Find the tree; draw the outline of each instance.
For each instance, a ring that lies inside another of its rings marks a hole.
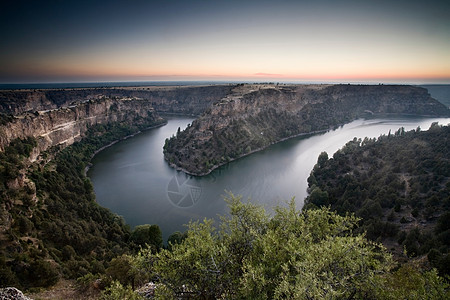
[[[329,157],[328,156],[327,152],[323,151],[325,152],[321,152],[318,158],[318,162],[317,163],[320,168],[324,167],[326,162],[327,162]]]
[[[112,284],[103,291],[100,297],[100,300],[138,300],[145,299],[142,297],[138,294],[134,292],[130,286],[124,286],[118,281],[114,281]]]
[[[396,272],[380,277],[381,281],[377,285],[376,299],[380,299],[449,299],[449,284],[439,277],[435,269],[421,273],[418,268],[409,263],[399,268]]]
[[[173,233],[168,237],[167,244],[168,242],[168,248],[171,249],[172,245],[176,244],[180,244],[186,237],[186,234],[178,231],[177,231]]]
[[[321,206],[328,205],[329,200],[329,196],[327,191],[322,191],[322,189],[316,186],[314,186],[311,188],[311,192],[308,198],[308,202],[317,206]]]
[[[151,225],[147,224],[141,225],[136,226],[132,233],[129,240],[137,246],[145,246],[146,244],[152,247],[153,251],[158,251],[162,246],[163,241],[162,238],[162,234],[161,230],[158,225]]]
[[[173,298],[190,296],[201,299],[225,298],[230,299],[279,299],[283,298],[304,299],[361,298],[372,297],[376,292],[374,284],[381,275],[387,273],[392,265],[391,257],[382,246],[368,241],[362,234],[354,235],[353,230],[359,220],[353,216],[340,216],[326,208],[297,212],[293,199],[287,207],[277,207],[274,215],[271,219],[262,207],[251,203],[242,203],[241,199],[230,194],[227,199],[231,215],[221,218],[219,229],[215,228],[212,220],[190,223],[186,238],[179,244],[172,244],[172,250],[163,249],[158,254],[144,248],[135,258],[134,264],[137,269],[146,270],[149,276],[158,280],[157,296]]]
[[[123,255],[115,258],[111,261],[109,266],[106,270],[106,274],[113,280],[118,280],[121,284],[126,285],[131,284],[134,288],[134,279],[135,275],[132,268],[131,259],[128,255]]]

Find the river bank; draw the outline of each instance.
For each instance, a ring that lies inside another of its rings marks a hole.
[[[272,145],[262,150],[230,162],[201,177],[188,175],[169,166],[161,150],[165,140],[177,132],[178,127],[184,129],[193,119],[183,118],[172,118],[166,126],[145,132],[124,143],[117,143],[96,155],[88,175],[94,186],[97,202],[122,216],[130,226],[134,226],[148,223],[160,225],[164,238],[176,231],[185,231],[185,226],[190,220],[215,219],[218,214],[225,214],[227,210],[223,197],[226,190],[270,207],[295,197],[300,208],[307,193],[307,179],[321,152],[326,151],[330,156],[354,137],[361,138],[376,138],[383,134],[394,132],[403,127],[407,130],[415,129],[419,126],[425,130],[434,122],[449,123],[450,119],[426,118],[360,119],[336,128],[315,134],[293,138]]]
[[[165,121],[159,124],[145,128],[145,129],[137,131],[136,133],[131,134],[119,139],[117,139],[106,145],[101,147],[92,154],[89,161],[90,161],[86,166],[84,170],[84,176],[87,176],[87,172],[88,172],[92,165],[92,160],[97,154],[106,149],[114,145],[119,142],[130,138],[142,133],[142,132],[160,127],[167,125],[167,120],[165,120]]]

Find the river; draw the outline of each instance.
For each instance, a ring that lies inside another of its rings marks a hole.
[[[201,220],[205,218],[215,218],[228,212],[223,197],[228,190],[237,195],[242,195],[244,199],[250,198],[253,202],[262,204],[270,210],[275,204],[281,204],[295,197],[298,208],[302,207],[303,201],[307,194],[307,179],[320,153],[325,150],[330,156],[352,138],[377,137],[390,131],[393,133],[401,127],[410,130],[419,126],[424,130],[428,129],[432,122],[443,124],[450,124],[450,118],[414,118],[410,117],[390,119],[360,119],[323,134],[296,138],[273,145],[264,150],[232,162],[215,170],[209,175],[202,177],[192,177],[170,168],[164,160],[162,150],[165,139],[176,133],[178,127],[185,128],[192,118],[177,117],[170,118],[165,126],[149,130],[132,138],[120,142],[102,151],[93,158],[93,165],[88,174],[93,183],[97,201],[101,205],[124,217],[125,221],[132,226],[143,224],[157,224],[162,228],[164,240],[175,231],[185,231],[184,225],[191,220]]]

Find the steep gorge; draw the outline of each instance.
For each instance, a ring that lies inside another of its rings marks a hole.
[[[37,147],[40,152],[44,151],[53,146],[58,145],[66,146],[81,139],[89,126],[100,124],[106,124],[118,122],[132,124],[138,126],[148,124],[149,126],[156,123],[162,123],[163,119],[157,115],[154,109],[148,102],[137,100],[130,100],[126,99],[114,100],[105,98],[97,100],[92,100],[72,106],[44,111],[40,111],[32,113],[24,113],[15,117],[0,128],[0,148],[4,148],[13,140],[17,138],[23,138],[31,136],[37,138],[38,143]]]
[[[187,129],[165,144],[165,155],[168,160],[193,174],[203,174],[226,162],[292,136],[322,130],[345,123],[365,114],[398,113],[428,115],[448,115],[448,110],[430,97],[425,89],[410,87],[326,85],[280,85],[257,84],[192,87],[157,87],[16,91],[0,91],[0,178],[0,273],[8,284],[16,282],[26,287],[48,286],[62,274],[72,278],[84,275],[88,272],[103,272],[111,259],[127,251],[130,231],[120,218],[96,204],[91,184],[83,174],[84,167],[94,151],[116,139],[164,121],[157,113],[202,115]],[[57,145],[53,160],[40,161],[37,156],[48,151]]]
[[[153,107],[159,112],[167,113],[188,114],[199,115],[212,103],[226,96],[233,89],[235,85],[209,85],[205,86],[153,86],[131,87],[103,88],[50,89],[40,90],[0,90],[0,112],[7,114],[17,115],[26,112],[49,110],[72,105],[85,101],[103,98],[117,99],[124,98],[134,98],[150,102]]]
[[[56,145],[66,146],[81,139],[89,126],[99,124],[121,123],[145,127],[145,124],[151,125],[163,122],[157,113],[199,115],[214,102],[228,94],[232,87],[228,85],[223,86],[171,87],[107,88],[74,89],[56,90],[10,90],[0,91],[0,149],[4,149],[12,140],[31,136],[37,138],[39,152]]]
[[[335,126],[344,124],[363,116],[400,114],[430,116],[450,116],[449,109],[430,96],[426,89],[410,86],[389,86],[381,85],[375,86],[353,85],[239,85],[228,95],[208,108],[203,115],[194,121],[191,126],[166,142],[164,149],[165,158],[173,166],[193,175],[204,175],[221,165],[235,159],[266,147],[272,144],[294,136],[327,130]]]
[[[130,229],[121,218],[96,203],[92,185],[85,175],[85,168],[96,151],[121,139],[147,128],[160,125],[166,122],[158,113],[198,115],[215,101],[225,96],[232,86],[205,86],[201,87],[159,87],[26,90],[0,90],[0,286],[9,285],[28,288],[53,285],[59,277],[76,278],[90,273],[104,272],[112,258],[130,251]]]

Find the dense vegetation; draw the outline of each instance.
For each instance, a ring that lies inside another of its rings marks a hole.
[[[359,232],[367,231],[367,237],[373,240],[381,241],[400,256],[404,249],[409,257],[427,256],[429,263],[443,275],[450,274],[450,258],[449,254],[450,238],[449,218],[450,214],[450,127],[433,124],[428,131],[414,130],[409,132],[399,129],[396,133],[374,139],[354,140],[349,142],[330,159],[326,153],[321,154],[308,180],[310,193],[306,201],[306,207],[326,206],[342,215],[353,211],[361,220]]]
[[[433,270],[425,271],[413,263],[396,265],[384,247],[366,238],[365,231],[371,240],[379,237],[369,228],[384,229],[384,218],[378,223],[367,216],[379,211],[377,204],[353,210],[360,219],[337,207],[332,201],[332,184],[321,186],[323,173],[339,181],[371,169],[371,174],[380,170],[386,178],[372,179],[384,188],[373,187],[375,192],[382,190],[385,196],[373,199],[390,199],[395,195],[393,210],[394,220],[405,218],[404,224],[411,224],[404,212],[412,212],[410,200],[417,199],[418,215],[429,216],[426,220],[437,234],[428,236],[418,229],[405,231],[404,244],[411,256],[427,253],[430,261],[444,275],[447,256],[448,228],[443,211],[448,205],[448,128],[434,125],[427,133],[419,130],[406,133],[402,129],[392,136],[381,137],[377,140],[351,141],[330,160],[323,152],[310,178],[311,194],[305,212],[296,211],[293,201],[286,207],[276,207],[274,216],[270,218],[263,208],[249,203],[245,204],[231,194],[229,199],[230,215],[224,218],[217,228],[211,220],[191,223],[187,232],[183,234],[178,232],[170,236],[167,250],[162,247],[161,230],[155,225],[137,226],[132,232],[120,218],[95,203],[91,185],[84,175],[84,170],[92,155],[98,148],[133,132],[128,126],[92,126],[87,138],[57,153],[51,161],[31,164],[26,160],[36,144],[35,139],[15,140],[1,155],[2,203],[2,216],[10,216],[10,228],[2,233],[2,246],[0,276],[2,286],[11,285],[28,288],[51,285],[63,275],[69,278],[80,277],[78,281],[81,290],[99,282],[103,299],[140,299],[139,295],[132,290],[149,281],[156,283],[152,292],[158,298],[189,297],[199,299],[246,299],[344,299],[353,298],[380,299],[417,298],[442,299],[448,297],[448,284]],[[352,170],[360,160],[350,155],[357,153],[371,155],[367,163],[376,162],[376,167]],[[399,150],[400,144],[409,151],[422,153],[423,157],[412,162],[405,158],[395,160],[394,152],[408,156]],[[408,188],[393,187],[392,167],[408,178]],[[434,247],[426,252],[411,252],[408,244],[417,245],[431,236]],[[347,193],[358,190],[353,181],[343,181]],[[327,208],[315,210],[314,206],[330,205],[342,215],[334,213]],[[397,164],[386,164],[376,153],[384,157],[392,157]],[[346,170],[342,175],[331,167],[334,162]],[[428,186],[416,189],[415,178]],[[414,169],[418,166],[427,172],[420,173]],[[25,183],[15,182],[22,177]],[[367,184],[367,192],[373,189]],[[356,207],[359,200],[353,198]],[[407,145],[412,140],[415,146]],[[387,212],[382,206],[382,214]]]
[[[34,138],[18,139],[11,142],[0,155],[0,286],[13,285],[20,288],[49,287],[62,277],[78,279],[80,290],[95,286],[104,289],[102,299],[137,299],[141,297],[132,290],[149,281],[155,282],[153,291],[158,298],[243,299],[349,299],[448,298],[449,286],[439,275],[449,275],[450,158],[448,144],[449,128],[433,125],[428,132],[400,130],[394,134],[377,139],[353,140],[330,159],[326,153],[321,154],[309,180],[310,192],[304,212],[296,211],[292,202],[287,207],[277,207],[272,218],[260,207],[242,202],[231,194],[229,199],[230,213],[216,228],[211,220],[191,223],[186,233],[176,232],[169,237],[169,245],[164,249],[158,225],[141,225],[131,231],[121,218],[96,204],[91,183],[84,174],[92,155],[99,149],[152,124],[131,125],[115,124],[91,126],[83,140],[65,149],[53,148],[31,163],[37,142]],[[331,102],[308,106],[298,117],[267,109],[245,121],[237,120],[220,132],[211,127],[211,149],[221,151],[214,154],[205,148],[195,166],[206,170],[273,142],[279,137],[287,137],[297,132],[296,119],[300,116],[307,131],[328,128],[327,120],[334,116],[332,125],[349,120],[344,110],[331,112]],[[169,150],[193,145],[183,144],[195,137],[179,131],[176,138],[167,141],[165,151],[177,159],[187,160],[186,153]],[[397,263],[379,242],[395,253],[395,258],[410,261],[402,265]],[[426,257],[429,263],[418,267],[411,258]],[[0,125],[10,121],[11,116],[0,114]],[[261,131],[260,127],[270,121],[274,125]],[[201,125],[195,121],[189,129]],[[318,120],[319,112],[327,117]],[[229,140],[240,147],[229,146]],[[408,257],[401,257],[404,248]]]
[[[104,292],[104,299],[140,299],[139,295],[133,292],[129,284],[153,280],[153,288],[147,293],[158,299],[400,299],[443,299],[448,297],[448,285],[437,274],[435,270],[422,272],[415,265],[407,264],[399,267],[394,264],[391,256],[384,247],[365,238],[364,234],[354,234],[359,219],[352,215],[340,216],[326,208],[301,212],[296,210],[294,200],[286,206],[276,208],[274,216],[270,217],[261,206],[241,202],[239,197],[229,196],[230,215],[222,218],[217,228],[212,220],[190,223],[185,239],[171,245],[171,249],[164,249],[155,253],[151,248],[142,250],[138,255],[128,257],[128,282],[116,282]]]
[[[55,148],[41,155],[41,159],[33,163],[27,160],[37,141],[33,138],[14,140],[0,155],[0,191],[1,225],[0,238],[1,242],[0,253],[0,286],[13,285],[24,288],[52,286],[60,277],[74,278],[91,273],[105,273],[112,258],[139,249],[140,244],[152,244],[158,250],[161,246],[161,231],[153,225],[151,232],[147,232],[147,236],[139,230],[131,231],[121,218],[96,203],[91,183],[84,174],[85,168],[95,151],[104,146],[135,132],[141,128],[120,124],[113,125],[96,125],[89,128],[86,138],[62,150]]]

